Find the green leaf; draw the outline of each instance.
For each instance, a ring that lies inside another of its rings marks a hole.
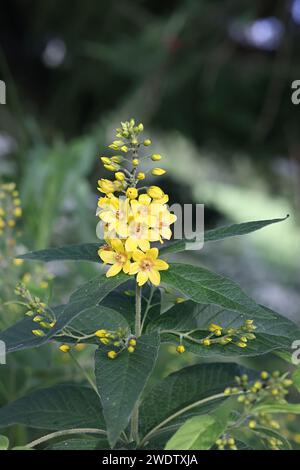
[[[257,413],[266,413],[279,414],[283,413],[300,414],[300,404],[284,403],[277,403],[273,404],[262,404],[258,405],[254,408],[254,412]]]
[[[0,435],[0,450],[8,450],[9,446],[9,440],[6,436]]]
[[[224,357],[231,358],[238,355],[247,356],[257,356],[275,350],[287,351],[290,352],[290,346],[293,339],[299,337],[299,330],[298,326],[288,319],[265,307],[261,306],[261,311],[251,316],[257,329],[255,331],[256,339],[248,342],[248,346],[242,349],[232,343],[228,344],[224,346],[217,344],[207,347],[193,343],[184,339],[183,342],[187,350],[205,358],[216,357]],[[188,301],[183,303],[175,305],[148,326],[148,331],[163,330],[173,330],[183,332],[197,329],[200,330],[199,336],[205,337],[208,332],[208,327],[210,323],[216,323],[224,328],[231,327],[236,328],[241,326],[248,317],[248,315],[241,314],[236,312],[210,305],[198,304],[192,301]],[[161,340],[164,342],[171,342],[178,345],[178,336],[167,334],[163,334]]]
[[[105,353],[100,350],[96,351],[95,366],[95,373],[98,390],[100,395],[107,427],[108,437],[111,446],[113,447],[121,433],[127,426],[135,404],[139,398],[155,365],[158,353],[159,345],[159,336],[155,333],[150,335],[144,335],[137,340],[137,345],[134,353],[131,354],[124,350],[115,360],[108,359]]]
[[[43,261],[43,262],[69,260],[78,261],[82,261],[99,262],[98,249],[104,243],[101,240],[97,243],[91,243],[50,248],[42,250],[27,253],[19,256],[20,259]],[[260,229],[266,226],[286,220],[287,217],[283,218],[248,222],[239,224],[234,224],[229,226],[221,227],[205,232],[204,238],[205,242],[216,241],[226,238],[250,233]],[[186,242],[191,243],[191,240],[178,240],[160,248],[161,254],[173,253],[183,251],[186,249]]]
[[[0,409],[0,427],[5,427],[17,424],[21,424],[29,427],[53,430],[60,430],[74,428],[91,428],[104,429],[105,424],[103,418],[100,401],[98,395],[91,389],[83,386],[63,384],[36,391],[8,404]]]
[[[8,352],[39,346],[46,343],[58,333],[67,325],[74,321],[81,315],[84,319],[85,314],[89,315],[90,309],[101,303],[108,294],[122,284],[128,281],[128,276],[122,273],[112,278],[108,278],[102,274],[89,281],[74,292],[70,298],[70,302],[66,305],[53,308],[58,319],[56,325],[43,337],[35,337],[30,331],[37,328],[35,323],[33,328],[32,320],[29,318],[24,319],[0,334],[0,340],[4,341]]]
[[[222,423],[214,418],[213,416],[207,415],[203,415],[199,416],[195,416],[184,423],[177,431],[168,442],[165,448],[167,450],[206,450],[210,449],[218,438],[224,431],[227,423]]]
[[[254,221],[238,224],[216,228],[205,232],[204,237],[204,242],[218,241],[226,238],[248,234],[261,229],[271,224],[281,222],[287,219],[289,216],[288,214],[286,217],[282,218],[266,220]],[[160,249],[160,254],[164,255],[168,253],[174,253],[184,251],[186,250],[186,243],[192,243],[194,240],[178,240],[169,244],[165,246]]]
[[[233,364],[210,363],[208,364],[199,364],[187,367],[171,374],[163,380],[154,385],[144,396],[140,407],[141,431],[144,436],[165,421],[168,422],[162,427],[167,429],[171,426],[177,427],[186,419],[197,414],[203,414],[219,406],[223,398],[207,401],[206,398],[223,393],[226,387],[234,385],[234,377],[241,374],[246,373],[251,377],[251,371],[243,369],[239,365]],[[175,415],[180,411],[180,415]],[[204,403],[198,404],[199,401]],[[186,411],[183,410],[188,407]]]
[[[236,283],[227,278],[212,272],[202,267],[175,263],[170,266],[169,270],[162,272],[162,282],[167,285],[176,289],[192,300],[197,303],[218,305],[224,308],[247,315],[251,320],[253,315],[264,314],[263,309],[247,296]]]
[[[89,243],[85,244],[71,245],[59,247],[50,248],[46,249],[27,253],[19,256],[21,259],[41,261],[45,262],[56,261],[70,260],[77,261],[86,261],[97,262],[102,263],[99,257],[98,252],[99,248],[103,243],[100,239],[98,243]]]

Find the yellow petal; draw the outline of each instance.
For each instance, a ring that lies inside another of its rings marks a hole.
[[[152,284],[156,286],[158,286],[160,283],[160,273],[154,269],[152,269],[148,272],[149,274],[149,278]]]
[[[165,270],[169,269],[169,267],[168,263],[163,260],[156,260],[154,265],[155,269],[160,270]]]
[[[122,264],[118,263],[115,263],[108,271],[107,270],[106,277],[111,277],[117,275],[122,269]]]
[[[147,282],[148,278],[148,274],[146,272],[142,271],[140,271],[137,275],[137,282],[139,286],[141,286],[145,284]]]
[[[145,205],[149,205],[151,201],[151,198],[146,194],[141,194],[139,197],[139,202]]]
[[[157,248],[152,248],[147,251],[146,256],[151,259],[154,260],[157,258],[159,252]]]
[[[132,238],[128,238],[125,243],[125,250],[129,252],[135,251],[137,248],[137,240]]]
[[[124,273],[127,273],[125,274],[129,273],[131,264],[129,260],[128,260],[124,263],[123,268]]]
[[[146,251],[150,249],[150,244],[148,240],[138,240],[138,246],[144,251]]]
[[[105,263],[112,264],[115,262],[115,253],[113,251],[105,250],[100,250],[100,254],[99,252],[100,257]]]
[[[139,270],[139,263],[137,262],[133,262],[132,264],[131,262],[129,273],[131,275],[136,274]]]
[[[163,227],[161,231],[161,234],[164,239],[170,240],[170,239],[172,235],[172,231],[171,229],[167,227]]]
[[[123,244],[121,240],[116,238],[111,240],[110,243],[112,247],[115,251],[123,253],[124,252],[124,248]]]
[[[145,254],[140,250],[137,250],[133,252],[132,256],[134,260],[135,261],[139,261],[144,258],[145,258]]]

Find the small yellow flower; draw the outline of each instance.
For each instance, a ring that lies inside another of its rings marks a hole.
[[[254,429],[255,428],[257,424],[255,420],[250,420],[248,424],[248,425],[250,429]]]
[[[108,334],[107,330],[103,329],[99,329],[101,330],[97,330],[94,334],[96,334],[94,335],[100,338],[103,338],[107,337]]]
[[[135,350],[136,349],[132,346],[129,346],[127,349],[129,353],[133,353]]]
[[[145,173],[141,172],[137,173],[137,179],[140,180],[144,180],[145,178]]]
[[[32,334],[36,336],[42,337],[46,335],[45,334],[42,330],[32,330]]]
[[[14,210],[14,213],[15,217],[21,217],[22,215],[22,209],[20,207],[16,207]]]
[[[112,350],[113,351],[109,351],[107,354],[107,356],[108,358],[113,360],[114,359],[117,357],[117,353],[116,352]]]
[[[137,343],[135,339],[134,340],[133,338],[129,340],[128,344],[131,346],[136,346]]]
[[[151,172],[152,174],[152,175],[156,176],[160,176],[165,174],[166,172],[167,171],[161,168],[154,168],[154,170],[153,168]]]
[[[125,179],[125,174],[122,172],[116,172],[115,175],[116,180],[120,181],[124,181]]]
[[[133,187],[129,187],[126,192],[126,196],[130,199],[136,199],[138,195],[138,191],[137,189]]]
[[[115,186],[113,182],[107,179],[100,179],[98,182],[98,190],[103,193],[106,194],[112,194],[115,190]]]
[[[163,270],[167,270],[169,266],[165,261],[157,259],[159,252],[157,248],[152,248],[144,253],[140,250],[136,250],[132,255],[134,261],[130,267],[130,274],[132,275],[137,274],[137,282],[139,286],[143,285],[149,280],[153,285],[158,286],[160,283],[160,275],[159,271]]]
[[[139,159],[138,158],[134,158],[132,161],[132,165],[136,167],[137,166],[139,165]]]
[[[151,157],[152,161],[157,161],[161,160],[162,156],[159,154],[153,154]]]
[[[260,373],[262,379],[265,380],[269,377],[269,376],[268,372],[264,371],[262,371],[261,374]]]
[[[131,253],[126,252],[122,241],[119,239],[111,239],[110,242],[111,247],[106,248],[102,248],[98,251],[99,257],[105,262],[103,263],[112,264],[112,265],[106,273],[106,277],[111,277],[116,275],[123,270],[124,273],[129,273],[130,265]]]
[[[243,348],[247,347],[247,343],[242,341],[240,341],[236,343],[237,346],[241,348]]]
[[[64,344],[60,346],[59,349],[61,351],[64,353],[68,353],[70,351],[70,347],[71,346],[67,345]]]
[[[23,265],[24,261],[23,259],[14,258],[13,263],[15,266],[19,266]]]
[[[145,139],[143,143],[145,147],[146,146],[150,146],[152,142],[150,139]]]
[[[211,344],[211,343],[210,339],[207,338],[203,340],[203,345],[206,346],[210,346]]]
[[[147,190],[147,194],[153,199],[155,203],[164,204],[165,204],[168,202],[169,198],[163,191],[162,189],[157,186],[150,186]]]
[[[107,338],[100,338],[100,342],[105,345],[108,345],[110,342],[111,341]]]
[[[102,156],[104,157],[100,157],[101,160],[103,164],[108,164],[108,166],[111,162],[110,158],[106,157]]]
[[[181,354],[185,352],[185,347],[182,345],[178,345],[176,349],[177,352]]]

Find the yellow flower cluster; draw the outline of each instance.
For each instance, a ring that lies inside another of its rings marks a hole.
[[[104,196],[99,197],[97,214],[104,225],[104,236],[106,244],[99,249],[99,255],[103,262],[111,266],[107,272],[107,277],[115,276],[122,271],[129,275],[137,275],[136,279],[139,287],[149,281],[156,286],[160,284],[160,271],[168,269],[168,264],[158,258],[159,252],[158,248],[151,247],[151,243],[158,242],[163,243],[164,239],[170,240],[172,233],[170,227],[176,220],[176,216],[170,213],[166,204],[169,198],[159,186],[138,187],[138,183],[146,178],[145,172],[137,171],[141,161],[148,158],[154,161],[158,161],[162,158],[158,153],[140,158],[139,153],[141,147],[147,147],[152,144],[150,139],[141,140],[139,137],[144,128],[143,124],[136,125],[132,118],[129,122],[121,123],[121,127],[116,129],[116,139],[108,147],[121,154],[110,157],[102,156],[101,160],[105,169],[114,173],[114,179],[99,179],[98,184],[98,189]],[[165,170],[158,168],[151,169],[151,175],[159,176],[164,174]]]
[[[280,423],[273,418],[272,414],[264,413],[255,413],[255,405],[262,402],[271,403],[274,401],[282,403],[286,403],[286,396],[289,392],[288,389],[294,382],[286,376],[288,374],[282,374],[278,371],[274,371],[271,375],[267,371],[262,371],[259,379],[250,382],[248,375],[244,374],[235,378],[236,386],[232,387],[227,387],[224,392],[225,395],[237,395],[238,402],[242,404],[244,408],[248,428],[254,430],[258,426],[277,431],[280,430]],[[282,442],[268,436],[264,439],[271,450],[278,450]]]
[[[190,334],[194,332],[186,333],[177,333],[180,337],[180,344],[176,347],[176,351],[181,354],[185,352],[185,347],[181,343],[182,339],[198,344],[205,347],[208,347],[215,344],[219,344],[224,346],[231,343],[241,348],[247,348],[248,342],[256,338],[253,332],[256,328],[253,320],[246,320],[243,325],[237,328],[224,328],[217,324],[211,323],[208,327],[208,334],[204,338],[200,339]]]
[[[3,234],[5,229],[9,230],[15,227],[16,223],[16,220],[22,216],[21,202],[19,198],[19,194],[16,188],[15,183],[0,184],[0,236]]]
[[[16,286],[15,293],[23,299],[22,305],[26,306],[28,310],[26,311],[25,315],[31,318],[38,328],[32,329],[32,334],[36,336],[42,337],[46,335],[48,330],[54,327],[56,323],[56,319],[53,313],[41,299],[37,296],[33,296],[27,288],[23,283],[20,283]]]
[[[107,353],[107,357],[110,359],[115,359],[120,353],[126,349],[130,353],[134,353],[137,342],[136,338],[132,335],[128,336],[127,331],[120,329],[114,332],[112,331],[108,331],[104,329],[100,329],[95,332],[95,336],[99,338],[100,342],[106,346],[112,345],[114,349],[109,350]]]
[[[232,436],[224,435],[217,439],[216,444],[218,448],[218,450],[237,450],[237,448],[235,440]]]

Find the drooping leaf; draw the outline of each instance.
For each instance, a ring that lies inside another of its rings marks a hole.
[[[168,442],[165,448],[167,450],[209,450],[218,438],[224,431],[226,428],[226,424],[209,415],[201,415],[199,416],[195,416],[186,421],[175,433]]]
[[[215,229],[209,230],[204,233],[204,242],[209,242],[218,241],[226,238],[248,234],[254,232],[263,228],[269,225],[280,222],[285,220],[290,216],[285,216],[287,217],[267,220],[253,221],[221,227]],[[191,240],[176,240],[161,248],[160,251],[161,255],[172,253],[181,252],[186,250],[186,244],[194,242]]]
[[[17,424],[22,424],[29,427],[53,430],[60,430],[72,428],[86,428],[105,429],[105,427],[99,397],[93,390],[85,386],[61,384],[34,392],[8,404],[0,409],[0,427],[5,427]]]
[[[234,377],[245,372],[246,370],[235,364],[209,363],[211,364],[202,364],[186,367],[170,375],[160,382],[156,384],[147,392],[143,398],[140,409],[141,427],[141,432],[144,436],[159,425],[167,420],[166,425],[160,428],[161,430],[166,429],[170,426],[178,427],[181,423],[189,417],[199,414],[206,413],[218,406],[223,399],[218,398],[207,401],[207,398],[224,392],[225,388],[234,384]],[[251,371],[247,371],[248,375],[251,376]],[[180,415],[176,415],[180,410]],[[188,407],[186,411],[183,410]]]
[[[140,337],[137,342],[135,352],[131,354],[124,350],[114,361],[107,358],[104,352],[100,351],[96,351],[95,366],[95,372],[97,385],[100,395],[107,427],[108,439],[112,447],[114,446],[121,433],[127,426],[135,404],[139,398],[155,365],[158,353],[159,343],[159,337],[156,333]]]

